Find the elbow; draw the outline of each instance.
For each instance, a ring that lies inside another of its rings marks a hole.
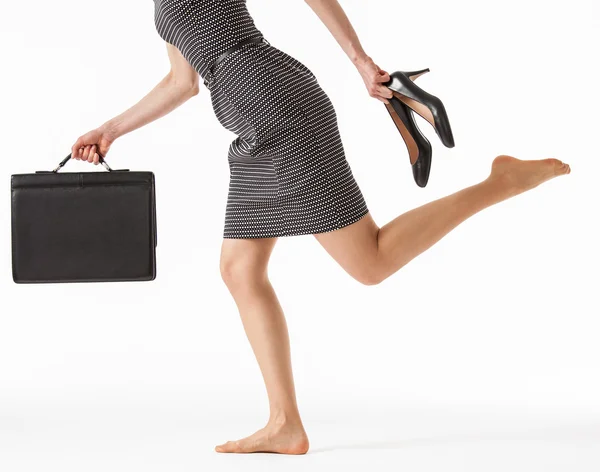
[[[187,97],[192,97],[198,94],[200,89],[198,81],[194,81],[190,82],[180,82],[177,87],[181,92],[181,93]]]
[[[190,86],[189,91],[190,96],[193,96],[198,95],[198,94],[200,90],[199,83],[196,81]]]
[[[175,89],[183,95],[188,96],[194,96],[198,94],[200,89],[198,77],[192,79],[188,79],[184,80],[178,77],[171,73],[170,72],[168,77],[170,86]]]

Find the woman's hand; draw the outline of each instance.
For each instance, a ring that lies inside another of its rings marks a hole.
[[[355,64],[362,77],[370,96],[375,98],[385,103],[389,103],[388,99],[393,97],[392,91],[382,83],[390,80],[390,77],[388,73],[377,66],[369,56],[366,56]]]
[[[71,149],[71,157],[78,160],[85,161],[99,165],[99,156],[105,157],[115,139],[107,128],[103,126],[102,127],[92,130],[79,137]]]

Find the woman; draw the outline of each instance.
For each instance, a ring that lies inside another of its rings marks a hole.
[[[501,154],[492,162],[490,175],[483,181],[401,215],[381,227],[374,223],[344,155],[332,104],[307,66],[265,41],[247,11],[245,0],[155,0],[155,27],[165,41],[172,68],[167,76],[133,107],[77,139],[71,150],[73,158],[97,164],[118,137],[160,118],[200,92],[199,76],[210,91],[213,108],[221,124],[238,135],[229,146],[230,181],[220,262],[221,275],[235,301],[267,388],[271,414],[267,425],[249,437],[215,446],[218,452],[272,452],[292,454],[305,454],[310,446],[296,403],[287,327],[282,309],[267,276],[267,265],[277,237],[311,234],[356,281],[370,285],[383,281],[476,212],[535,187],[556,176],[570,173],[569,166],[555,159],[525,161]],[[336,0],[306,0],[356,67],[371,97],[388,104],[393,92],[383,84],[391,78],[365,53],[348,19]],[[232,46],[235,51],[212,63]]]

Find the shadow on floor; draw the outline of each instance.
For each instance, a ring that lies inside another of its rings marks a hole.
[[[565,425],[515,431],[487,431],[451,434],[436,436],[416,438],[410,438],[393,441],[379,441],[336,445],[325,447],[310,449],[309,454],[328,452],[339,450],[366,450],[389,449],[402,449],[417,446],[430,446],[461,442],[500,441],[546,441],[551,442],[592,441],[600,444],[600,423],[593,424]]]

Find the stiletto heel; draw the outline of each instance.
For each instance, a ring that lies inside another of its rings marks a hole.
[[[421,70],[408,72],[404,72],[404,74],[412,80],[414,81],[415,80],[420,76],[430,71],[429,67]]]
[[[430,172],[432,156],[432,148],[430,143],[417,126],[411,111],[409,107],[396,97],[392,97],[385,106],[397,127],[407,147],[415,181],[419,187],[426,187]]]
[[[390,80],[382,84],[391,89],[395,96],[431,124],[442,142],[446,147],[450,148],[454,147],[454,139],[448,117],[444,106],[441,100],[437,97],[427,92],[414,83],[411,77],[415,75],[420,75],[429,69],[424,69],[420,71],[410,72],[397,71],[390,74]]]

